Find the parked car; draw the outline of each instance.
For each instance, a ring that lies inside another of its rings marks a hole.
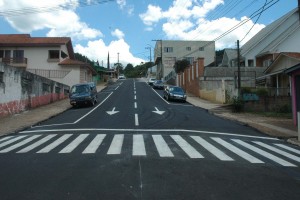
[[[126,79],[124,75],[122,74],[121,73],[118,77],[119,80],[124,79]]]
[[[88,83],[84,83],[78,84],[72,86],[69,94],[70,102],[70,104],[74,107],[82,105],[90,105],[92,106],[97,103],[97,90],[95,84],[92,82]]]
[[[159,80],[155,81],[153,84],[153,88],[156,89],[164,89],[164,85],[163,81]]]
[[[172,100],[179,100],[185,102],[187,97],[184,90],[180,87],[174,86],[167,86],[164,91],[164,96],[163,96],[167,101]]]
[[[148,83],[151,87],[156,80],[155,78],[149,78]]]

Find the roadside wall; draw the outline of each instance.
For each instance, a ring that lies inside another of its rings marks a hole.
[[[6,65],[0,62],[0,118],[22,112],[23,111],[43,105],[45,105],[61,99],[68,98],[67,93],[69,89],[69,86],[62,84],[40,76],[31,73],[22,69],[17,68]]]

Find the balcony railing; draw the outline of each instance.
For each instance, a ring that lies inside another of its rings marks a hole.
[[[8,65],[16,67],[27,67],[27,58],[0,58],[0,61]]]

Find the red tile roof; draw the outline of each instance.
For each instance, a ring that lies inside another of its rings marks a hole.
[[[53,46],[66,45],[68,49],[70,58],[74,58],[74,53],[72,44],[71,39],[70,37],[32,37],[28,34],[0,34],[0,47],[34,47],[49,46]]]
[[[65,66],[69,65],[73,65],[73,66],[75,65],[89,68],[95,76],[97,74],[96,70],[92,67],[91,66],[90,64],[80,61],[68,58],[65,59],[58,64],[61,65],[65,65]]]

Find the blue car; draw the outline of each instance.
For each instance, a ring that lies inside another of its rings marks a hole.
[[[88,105],[95,106],[93,105],[97,103],[97,92],[95,84],[92,82],[90,83],[84,83],[73,85],[71,88],[69,96],[70,100],[70,104],[74,107],[82,105]]]
[[[167,101],[174,100],[179,100],[185,102],[187,97],[184,90],[180,87],[174,86],[167,86],[164,91],[164,96],[163,96]]]

